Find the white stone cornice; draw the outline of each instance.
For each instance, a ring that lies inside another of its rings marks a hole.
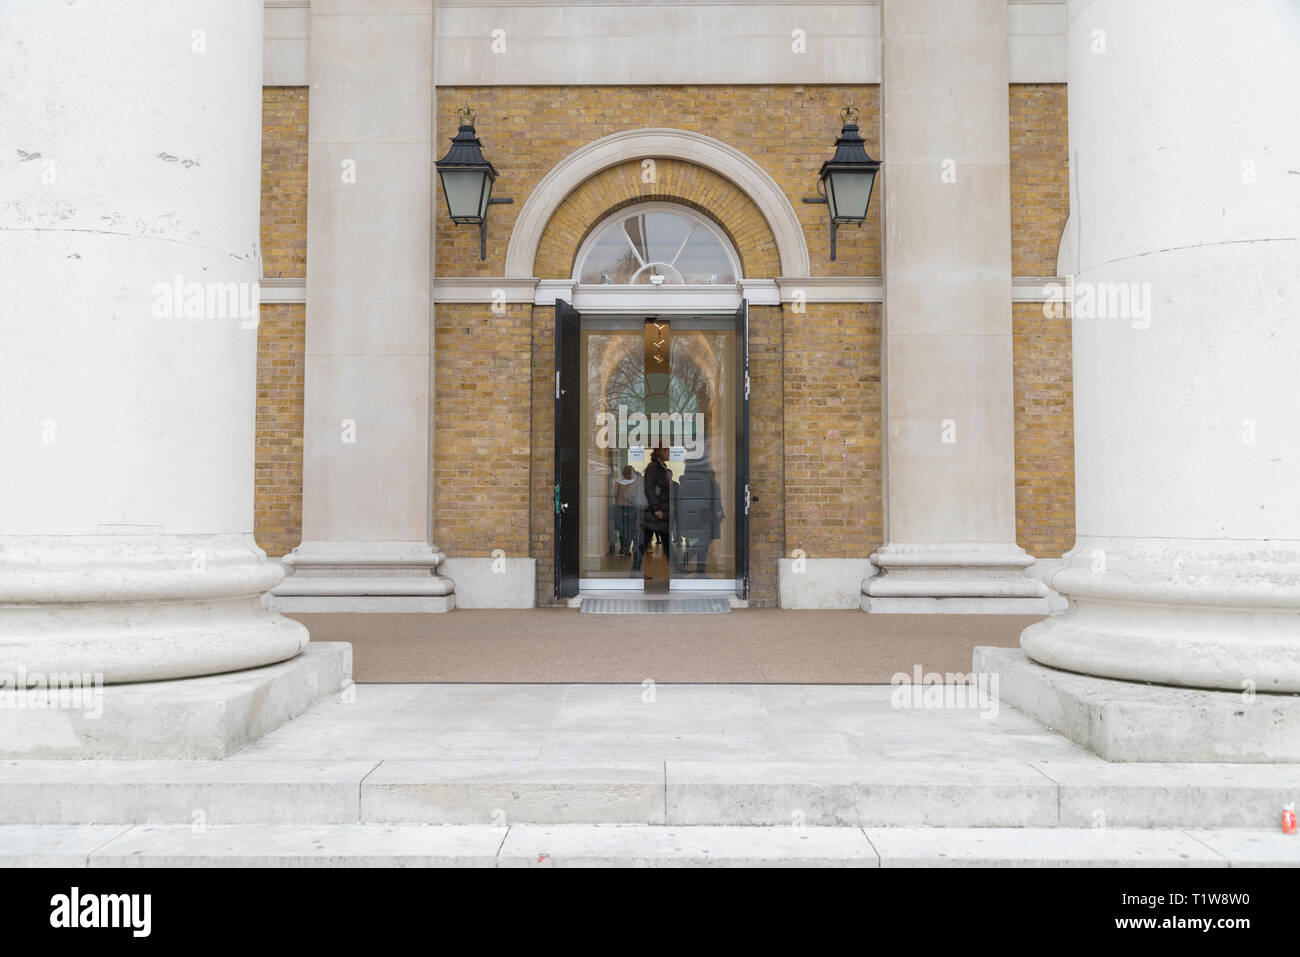
[[[489,303],[497,299],[510,303],[553,304],[557,298],[576,304],[575,297],[583,299],[590,310],[622,301],[624,311],[644,308],[665,310],[717,306],[725,299],[738,303],[741,295],[753,305],[771,305],[801,301],[811,303],[847,303],[882,302],[885,294],[881,277],[779,277],[775,279],[741,279],[738,286],[688,287],[665,286],[632,291],[626,287],[583,286],[571,279],[541,280],[534,278],[482,277],[441,277],[434,280],[434,303]],[[1062,302],[1068,297],[1068,277],[1021,277],[1013,280],[1013,302]],[[303,280],[263,279],[262,302],[297,302],[302,301]]]
[[[259,285],[259,301],[264,304],[297,303],[306,303],[306,277],[283,278],[276,277],[274,278],[261,278]]]
[[[740,279],[739,284],[740,293],[750,305],[779,305],[781,301],[776,279]]]
[[[1012,302],[1065,302],[1069,279],[1061,277],[1022,277],[1013,279]]]
[[[578,283],[571,279],[543,279],[538,281],[534,301],[536,305],[554,305],[557,300],[562,300],[572,303]]]
[[[662,313],[727,314],[734,313],[741,303],[741,287],[734,284],[712,286],[698,285],[626,286],[580,285],[575,288],[571,302],[581,312],[595,314],[651,314]]]
[[[780,277],[776,279],[741,279],[739,289],[752,305],[773,305],[799,300],[815,303],[848,302],[880,302],[885,297],[881,277]],[[441,277],[434,280],[434,303],[488,303],[502,298],[507,303],[553,304],[557,297],[571,302],[579,287],[574,280],[541,280],[533,278],[480,277]],[[1013,302],[1064,302],[1068,281],[1066,277],[1021,277],[1013,280]],[[265,304],[305,302],[306,278],[262,278],[260,301]],[[582,292],[593,291],[592,303],[614,295],[606,290],[619,287],[584,287]],[[670,292],[674,287],[661,287],[650,293]],[[715,287],[734,291],[736,287]],[[656,302],[667,301],[662,296]]]
[[[503,277],[440,277],[433,280],[434,303],[490,303],[498,300],[507,303],[534,303],[539,280],[535,278],[519,279],[507,279]]]
[[[879,277],[781,277],[776,280],[781,303],[805,302],[820,303],[843,302],[883,302],[883,280]]]
[[[601,138],[575,151],[551,169],[533,189],[516,219],[508,247],[505,273],[508,278],[526,278],[532,274],[538,246],[548,221],[565,198],[586,180],[605,169],[630,160],[646,158],[670,158],[697,164],[713,171],[734,183],[758,206],[774,235],[783,272],[790,276],[807,276],[810,272],[810,258],[800,222],[784,191],[754,159],[724,142],[696,132],[658,128],[623,131]]]

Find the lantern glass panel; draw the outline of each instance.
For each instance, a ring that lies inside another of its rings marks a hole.
[[[485,212],[490,191],[490,184],[485,183],[489,178],[486,170],[467,169],[459,170],[453,169],[440,172],[444,193],[451,218],[455,221],[472,221],[481,220]]]
[[[826,176],[826,193],[832,218],[838,220],[861,220],[865,218],[874,179],[874,172],[863,170],[829,170]]]

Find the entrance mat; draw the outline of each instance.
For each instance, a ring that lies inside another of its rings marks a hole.
[[[730,605],[727,599],[719,597],[705,597],[656,599],[617,597],[597,597],[583,596],[580,608],[581,613],[604,614],[705,614],[730,613]]]
[[[526,609],[460,610],[439,614],[364,613],[290,614],[308,627],[312,642],[350,642],[353,648],[354,680],[360,683],[640,683],[649,678],[658,683],[888,684],[896,673],[970,673],[975,646],[1019,647],[1020,632],[1044,616],[881,614],[850,610],[733,609],[729,615],[584,615],[569,607]]]

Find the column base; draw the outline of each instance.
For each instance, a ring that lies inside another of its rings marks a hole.
[[[872,613],[971,614],[1011,614],[1044,615],[1051,613],[1051,593],[1043,583],[1028,577],[1025,572],[1035,559],[1013,544],[907,544],[887,544],[869,557],[880,573],[862,582],[861,609]]]
[[[1044,616],[1053,612],[1049,598],[927,598],[923,597],[901,598],[873,598],[864,594],[861,598],[861,609],[866,612],[881,614],[986,614]]]
[[[531,608],[536,606],[536,559],[529,557],[450,557],[439,567],[453,583],[456,608]]]
[[[285,596],[271,595],[267,603],[268,608],[279,613],[300,614],[333,613],[442,613],[455,610],[455,594],[444,596],[405,596],[359,595]]]
[[[274,665],[215,676],[76,689],[77,693],[0,692],[0,758],[219,760],[228,757],[307,710],[318,700],[351,684],[352,657],[349,643],[311,643],[294,659]]]
[[[1050,585],[1070,600],[1066,614],[1033,625],[1022,634],[1021,645],[1032,659],[1049,667],[1096,676],[1169,685],[1241,692],[1300,693],[1300,543],[1284,541],[1232,541],[1081,537],[1062,567],[1050,575]]]
[[[37,686],[65,675],[100,684],[121,684],[211,675],[263,666],[291,658],[308,646],[308,633],[302,625],[273,613],[261,604],[262,595],[281,581],[283,573],[254,543],[251,535],[180,536],[144,534],[130,535],[0,537],[0,688]]]
[[[1151,685],[1076,674],[1039,665],[1018,649],[979,647],[974,652],[973,669],[976,674],[997,674],[996,694],[999,700],[1109,761],[1171,763],[1300,763],[1300,696],[1199,690]]]
[[[859,607],[864,579],[874,574],[876,570],[868,558],[782,558],[778,560],[778,607],[789,609],[854,609]]]
[[[284,565],[293,572],[272,592],[268,605],[276,611],[302,613],[330,612],[377,613],[439,613],[454,609],[454,586],[450,579],[437,574],[437,568],[446,556],[434,546],[421,542],[305,542],[284,558]]]

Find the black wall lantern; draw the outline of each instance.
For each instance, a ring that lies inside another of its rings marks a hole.
[[[486,217],[489,204],[513,203],[512,198],[492,198],[491,193],[497,173],[493,165],[484,158],[474,124],[475,112],[467,106],[457,110],[460,121],[458,131],[446,156],[436,162],[443,192],[451,220],[457,225],[478,225],[480,229],[480,259],[486,260]]]
[[[818,197],[804,199],[805,203],[828,204],[830,215],[830,241],[831,261],[836,259],[836,230],[839,224],[861,224],[866,217],[875,179],[882,162],[870,158],[865,149],[865,142],[859,134],[858,110],[851,104],[839,112],[844,124],[836,143],[835,155],[823,164],[819,172]]]

